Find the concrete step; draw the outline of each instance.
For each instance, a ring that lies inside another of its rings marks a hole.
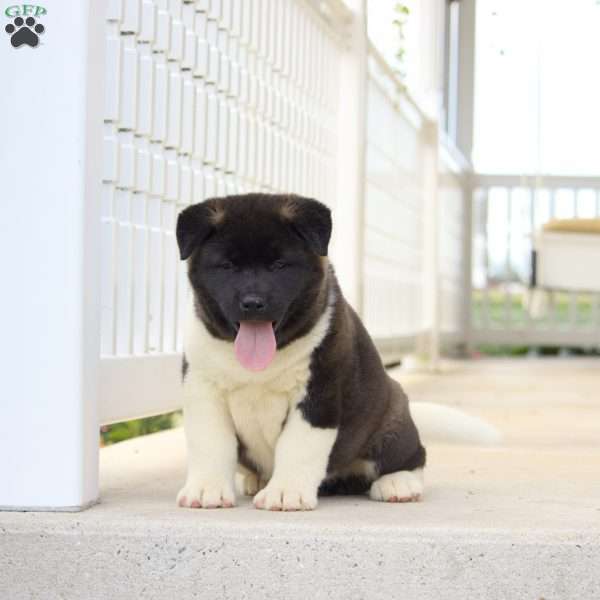
[[[444,401],[489,418],[506,431],[506,443],[500,447],[482,448],[430,444],[425,500],[416,504],[380,504],[361,497],[323,499],[316,511],[308,513],[272,513],[255,510],[244,497],[237,508],[206,511],[178,509],[174,497],[184,478],[184,441],[181,429],[160,433],[109,447],[101,451],[102,503],[82,513],[0,513],[0,599],[129,598],[278,598],[409,599],[587,599],[600,598],[600,436],[591,438],[589,418],[600,424],[600,404],[586,394],[598,389],[598,377],[585,370],[576,376],[582,381],[576,398],[562,393],[564,402],[552,395],[552,388],[563,392],[566,374],[554,365],[539,373],[540,362],[529,373],[518,365],[503,375],[504,362],[474,366],[454,363],[443,376],[402,376],[412,396],[430,399],[444,386]],[[536,411],[541,415],[531,443],[523,428]],[[475,394],[495,396],[491,403]],[[504,401],[508,412],[499,410]],[[568,436],[558,435],[566,427]]]

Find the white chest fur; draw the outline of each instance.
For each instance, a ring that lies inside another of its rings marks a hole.
[[[189,366],[187,381],[198,390],[198,397],[190,399],[188,390],[188,401],[203,402],[201,395],[210,389],[215,392],[226,406],[233,422],[236,434],[245,447],[246,455],[261,469],[263,477],[268,479],[273,471],[275,448],[287,416],[304,397],[310,374],[310,362],[312,353],[325,336],[328,328],[332,309],[328,308],[312,330],[308,334],[276,352],[274,360],[268,368],[260,372],[251,372],[242,367],[235,357],[233,343],[213,338],[190,307],[185,335],[185,351]],[[207,385],[195,385],[193,381],[204,381]]]
[[[305,392],[305,383],[301,382],[285,392],[280,389],[274,389],[266,385],[247,385],[230,392],[227,396],[227,401],[236,432],[245,449],[247,457],[259,467],[264,478],[268,479],[273,472],[275,447],[283,426],[289,413],[303,397]]]

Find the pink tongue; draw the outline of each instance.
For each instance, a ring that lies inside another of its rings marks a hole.
[[[267,321],[242,321],[234,343],[236,356],[239,362],[246,368],[253,371],[259,371],[265,369],[272,361],[274,357],[276,349],[276,342],[274,333],[272,323]]]

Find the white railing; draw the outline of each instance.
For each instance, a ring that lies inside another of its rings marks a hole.
[[[473,212],[473,250],[472,343],[497,345],[597,347],[600,343],[600,298],[599,294],[567,292],[558,290],[537,291],[545,296],[545,308],[541,310],[533,308],[534,298],[529,286],[532,266],[531,255],[535,233],[551,218],[600,217],[600,177],[574,177],[546,176],[537,178],[508,175],[477,175],[474,181]],[[539,308],[540,297],[534,299]]]
[[[401,87],[392,69],[367,44],[363,0],[125,0],[65,2],[46,0],[53,33],[45,47],[12,53],[5,74],[20,93],[0,95],[2,114],[27,114],[29,118],[6,123],[14,148],[2,158],[11,175],[5,183],[8,201],[2,215],[8,220],[0,241],[12,292],[1,296],[0,314],[7,315],[3,364],[15,365],[6,376],[0,454],[14,459],[0,462],[0,506],[78,509],[98,498],[98,424],[169,411],[179,406],[182,311],[188,292],[173,233],[179,210],[210,196],[254,190],[295,192],[316,197],[329,204],[334,212],[333,259],[346,296],[362,315],[382,352],[397,356],[399,352],[425,348],[434,361],[445,335],[462,340],[460,272],[465,260],[464,168],[439,134],[438,126]],[[61,80],[60,94],[47,93],[42,107],[32,103],[41,89],[54,90]],[[26,423],[26,437],[13,425]],[[72,31],[88,32],[73,38]]]
[[[395,75],[372,46],[369,53],[368,80],[365,214],[364,273],[364,321],[373,335],[382,339],[393,339],[407,348],[414,347],[416,337],[423,332],[424,260],[424,174],[423,148],[428,142],[424,134],[427,118],[402,89]]]
[[[178,373],[180,366],[182,315],[187,296],[186,276],[177,256],[174,228],[178,212],[185,206],[209,197],[253,190],[294,192],[322,199],[335,209],[338,85],[339,62],[347,13],[340,2],[254,1],[169,2],[124,0],[111,3],[107,17],[106,105],[104,134],[102,316],[101,421],[108,422],[170,410],[179,407]]]
[[[365,215],[364,284],[364,321],[383,350],[413,350],[418,346],[428,351],[427,344],[418,344],[418,340],[435,328],[441,344],[465,342],[464,307],[466,298],[464,275],[466,258],[464,240],[469,200],[466,185],[469,166],[449,141],[440,134],[437,126],[403,87],[397,76],[372,45],[369,50]],[[433,182],[432,189],[427,187],[428,178]],[[440,299],[432,304],[434,296]]]
[[[354,113],[344,122],[335,114],[354,92],[343,92],[338,76],[344,61],[361,61],[345,32],[351,16],[340,3],[317,3],[324,13],[302,3],[288,0],[279,2],[170,4],[167,10],[146,2],[134,16],[129,2],[114,6],[107,24],[107,103],[104,140],[102,345],[100,419],[104,423],[169,411],[180,407],[178,380],[181,346],[181,316],[187,296],[186,274],[177,259],[173,230],[177,213],[186,205],[211,196],[250,190],[289,191],[318,197],[333,207],[336,227],[331,251],[337,264],[349,252],[337,240],[348,236],[347,212],[362,212],[355,225],[363,239],[357,262],[348,261],[350,269],[341,269],[343,287],[351,287],[349,270],[360,270],[360,293],[354,299],[382,351],[389,355],[414,349],[417,337],[432,326],[423,300],[429,293],[424,253],[426,229],[438,226],[436,219],[425,222],[424,180],[431,165],[424,160],[425,149],[439,142],[426,134],[427,118],[372,46],[368,53],[366,117]],[[444,181],[439,208],[454,226],[441,228],[442,250],[439,273],[444,273],[439,327],[443,333],[456,330],[460,298],[456,274],[460,271],[462,202],[461,169],[446,151],[433,167]],[[354,205],[344,190],[336,192],[336,170],[347,176],[343,130],[361,126],[366,128],[367,156],[353,150],[366,165],[365,206]],[[162,30],[169,32],[170,46],[161,37]]]

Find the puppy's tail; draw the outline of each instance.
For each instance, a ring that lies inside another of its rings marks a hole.
[[[410,402],[410,411],[422,438],[426,441],[490,445],[499,443],[502,438],[501,433],[493,426],[482,419],[465,413],[455,408],[428,402]]]

